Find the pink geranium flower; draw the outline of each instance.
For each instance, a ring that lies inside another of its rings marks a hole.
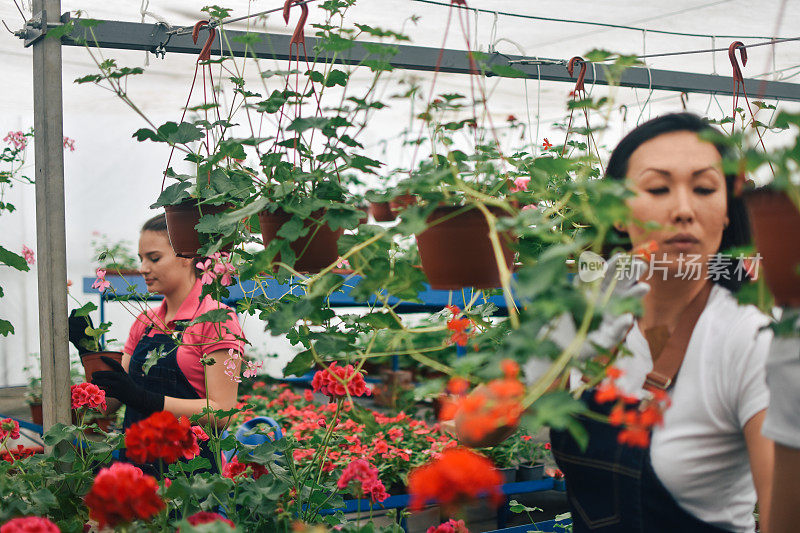
[[[22,250],[22,254],[25,260],[28,265],[32,265],[35,264],[35,256],[33,250],[24,245],[23,244]]]
[[[3,140],[7,143],[13,146],[15,150],[22,150],[26,147],[27,141],[25,134],[21,131],[13,131],[15,132],[10,132],[5,136]]]
[[[102,292],[109,288],[111,285],[111,283],[105,279],[106,274],[106,270],[101,268],[97,268],[96,273],[97,279],[93,283],[91,287],[94,289],[98,289]]]
[[[530,177],[516,177],[513,184],[511,188],[511,192],[516,192],[527,191],[528,185],[530,181]]]
[[[201,283],[204,285],[208,285],[214,282],[216,278],[213,268],[212,259],[206,259],[204,262],[200,261],[196,264],[197,268],[201,270]]]

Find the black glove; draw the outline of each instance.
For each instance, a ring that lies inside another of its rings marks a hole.
[[[76,316],[75,308],[70,314],[68,320],[68,326],[69,340],[81,355],[94,351],[86,347],[95,343],[95,340],[85,332],[87,326],[93,328],[93,325],[90,316]],[[85,343],[81,341],[87,341]]]
[[[112,371],[95,371],[91,382],[104,390],[108,396],[118,399],[124,404],[146,417],[153,413],[164,409],[164,395],[149,391],[134,382],[119,362],[107,356],[103,356],[99,358],[111,367]]]

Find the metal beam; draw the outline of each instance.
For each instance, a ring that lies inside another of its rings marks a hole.
[[[102,21],[97,26],[87,29],[77,24],[71,35],[61,39],[64,45],[85,45],[116,49],[139,50],[169,53],[198,54],[207,34],[203,30],[198,44],[194,44],[189,34],[176,34],[169,36],[167,25],[109,21]],[[631,67],[624,72],[619,85],[625,87],[696,93],[733,95],[733,82],[732,77],[685,72]],[[290,60],[289,35],[270,33],[253,33],[261,37],[260,41],[247,47],[239,40],[246,32],[226,30],[224,43],[216,42],[212,53],[219,55],[223,47],[225,54],[240,57],[246,55],[265,59]],[[532,79],[573,83],[577,79],[569,75],[565,65],[560,63],[530,64],[530,57],[494,54],[489,57],[489,65],[512,66]],[[389,60],[394,67],[409,70],[434,71],[436,67],[440,49],[406,45],[395,45],[399,52]],[[748,79],[744,81],[752,96],[770,100],[800,101],[800,84]],[[447,49],[442,52],[439,70],[443,72],[469,74],[470,67],[466,52]],[[337,54],[332,62],[356,65],[367,59],[375,59],[357,42],[352,49]],[[586,77],[586,83],[609,84],[602,64],[593,69],[590,64]],[[317,38],[306,37],[308,50],[312,55]],[[328,59],[322,52],[316,59],[327,63]]]
[[[37,232],[40,351],[42,376],[43,420],[45,429],[58,422],[70,424],[70,376],[67,314],[64,175],[63,140],[62,68],[61,43],[56,39],[45,39],[33,43],[33,69],[35,156],[36,225]],[[60,0],[33,0],[34,12],[39,15],[45,28],[48,13],[58,16],[60,12]]]

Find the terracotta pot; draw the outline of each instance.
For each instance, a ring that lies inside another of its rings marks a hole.
[[[86,382],[90,382],[94,372],[104,370],[112,370],[105,362],[100,359],[101,356],[107,356],[121,363],[123,352],[103,351],[104,352],[92,352],[81,355],[81,361],[83,365],[86,379]]]
[[[136,269],[119,269],[106,267],[102,267],[107,271],[107,275],[112,276],[117,276],[132,277],[141,275],[140,271]]]
[[[178,257],[191,258],[198,257],[198,250],[201,246],[200,237],[196,229],[201,217],[208,214],[217,214],[225,211],[229,207],[224,205],[219,206],[207,205],[198,206],[196,199],[179,204],[165,207],[167,230],[171,246]],[[224,251],[230,251],[232,245],[228,245],[223,248]]]
[[[376,222],[389,222],[396,219],[396,215],[393,211],[389,202],[370,202],[369,209],[371,215]]]
[[[359,224],[365,224],[368,222],[369,212],[370,214],[370,209],[368,205],[360,205],[356,206],[361,212],[362,210],[362,215],[359,219]]]
[[[490,239],[488,225],[481,211],[475,208],[463,212],[455,216],[450,215],[464,208],[450,206],[437,208],[428,218],[429,225],[448,216],[447,220],[435,224],[416,236],[422,268],[428,277],[431,288],[442,290],[457,290],[468,287],[480,289],[496,288],[501,285],[498,269]],[[500,233],[500,239],[503,256],[508,268],[512,269],[513,252],[506,244],[512,240],[509,233]],[[494,215],[500,215],[502,211],[491,209]]]
[[[338,240],[344,232],[341,228],[333,232],[327,224],[321,226],[313,221],[320,220],[324,213],[322,209],[312,213],[303,225],[310,228],[307,234],[290,243],[291,248],[297,257],[293,268],[299,272],[317,272],[335,262],[339,256],[338,251]],[[264,245],[266,246],[277,237],[277,233],[282,226],[292,218],[291,214],[279,210],[273,213],[265,210],[259,213],[259,217]],[[280,260],[279,254],[275,259]]]
[[[398,196],[394,198],[389,202],[392,212],[396,215],[407,207],[413,205],[417,203],[417,199],[416,195],[408,194],[404,194]]]
[[[43,425],[43,408],[41,403],[31,403],[29,404],[31,416],[32,423],[41,426]]]
[[[774,297],[776,305],[787,306],[800,306],[800,275],[797,270],[800,266],[800,213],[797,208],[785,193],[767,188],[762,188],[748,191],[744,195],[756,248],[762,257],[763,274],[767,285]]]

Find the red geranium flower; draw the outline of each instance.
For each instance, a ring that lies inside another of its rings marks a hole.
[[[378,478],[378,470],[363,459],[358,459],[347,464],[342,473],[337,483],[337,487],[341,490],[347,488],[350,483],[354,481],[359,484],[361,490],[364,495],[369,497],[374,502],[381,502],[388,498],[384,485]]]
[[[371,390],[367,387],[362,372],[356,372],[353,365],[347,365],[344,367],[337,366],[337,362],[332,362],[330,366],[322,370],[316,372],[312,381],[312,387],[315,392],[318,391],[330,397],[361,396],[371,394]]]
[[[101,469],[95,478],[94,483],[85,500],[88,507],[90,519],[97,520],[101,529],[107,525],[115,526],[122,523],[128,523],[136,519],[147,520],[164,508],[166,504],[157,496],[158,485],[154,477],[145,475],[138,467],[128,463],[114,463],[110,467]]]
[[[149,417],[130,426],[125,433],[125,442],[127,450],[127,456],[134,461],[142,463],[153,462],[159,459],[171,464],[181,457],[189,459],[196,456],[199,451],[198,444],[188,419],[184,417],[177,419],[171,412],[161,411],[153,414]]]
[[[460,346],[466,346],[469,336],[465,330],[470,327],[472,323],[471,319],[466,317],[460,318],[456,318],[455,316],[447,322],[447,328],[454,332],[451,336],[451,342]]]
[[[17,421],[10,418],[7,418],[0,420],[0,443],[8,437],[12,440],[18,439],[20,437],[19,428],[19,424]]]
[[[105,392],[96,385],[91,383],[82,383],[71,386],[71,408],[74,409],[84,408],[105,410],[107,409]]]
[[[200,511],[187,518],[187,520],[193,527],[202,524],[211,523],[219,521],[228,524],[233,529],[235,528],[235,524],[230,520],[217,513],[204,511]]]
[[[542,144],[543,148],[546,150],[550,149],[553,146],[547,138],[544,138],[544,140]]]
[[[501,475],[488,459],[465,448],[451,448],[444,451],[439,459],[413,470],[409,476],[409,492],[411,496],[411,508],[418,511],[427,503],[434,500],[445,506],[457,505],[481,495],[488,495],[495,505],[499,505],[503,499],[499,487],[502,483]]]
[[[43,517],[30,516],[26,517],[15,518],[0,526],[0,533],[60,533],[60,529],[52,522],[48,519]]]
[[[269,473],[266,467],[260,464],[247,462],[243,463],[239,462],[238,458],[235,456],[223,466],[222,475],[235,481],[240,478],[246,477],[248,476],[257,479],[264,475]]]
[[[469,532],[463,520],[457,520],[449,519],[448,521],[437,526],[433,526],[429,527],[426,533],[469,533]]]

